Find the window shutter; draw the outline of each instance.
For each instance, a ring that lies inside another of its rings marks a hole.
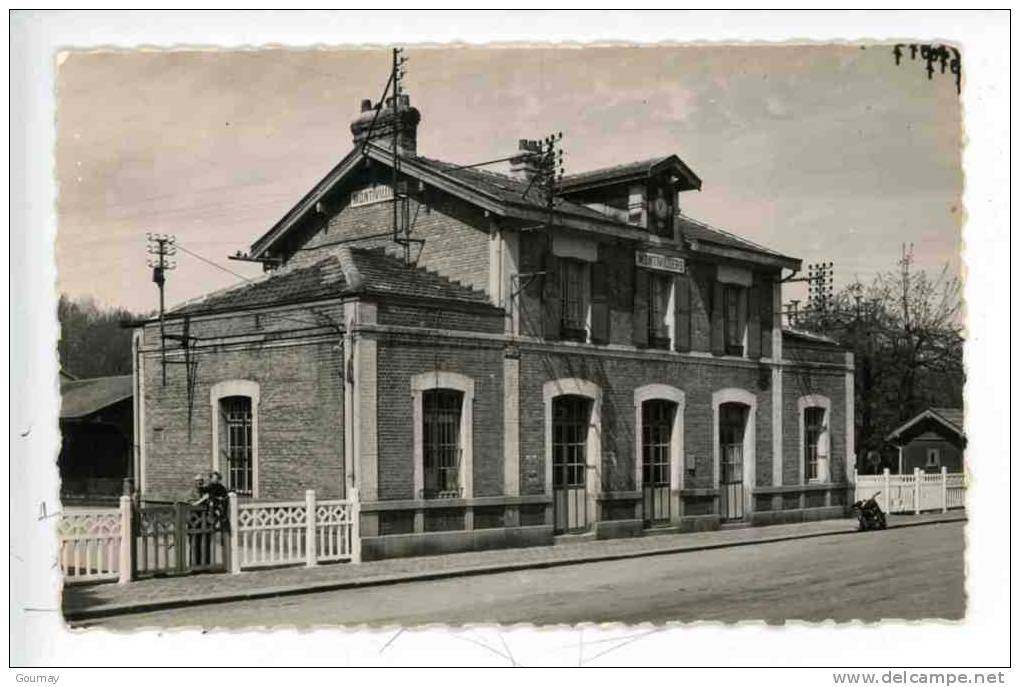
[[[591,265],[591,338],[593,343],[608,343],[610,336],[610,327],[607,274],[608,270],[606,264],[600,261]]]
[[[712,286],[711,331],[711,352],[716,355],[723,355],[725,352],[725,316],[724,287],[721,282],[715,281]]]
[[[756,359],[761,357],[761,338],[760,305],[761,299],[760,292],[762,287],[756,283],[749,289],[747,315],[747,356],[752,359]]]
[[[648,304],[649,288],[649,276],[646,270],[635,269],[635,274],[633,308],[633,343],[638,346],[648,346],[649,322]]]
[[[551,250],[551,245],[547,245],[547,249],[544,255],[544,266],[545,274],[542,280],[542,332],[545,339],[559,339],[562,316],[561,278],[560,260],[554,256]]]
[[[538,233],[520,233],[521,260],[519,270],[520,274],[518,303],[521,333],[533,336],[541,336],[543,331],[542,312],[542,289],[543,279],[533,275],[545,269],[544,258],[544,251],[547,245],[546,237]]]
[[[686,352],[691,350],[691,287],[690,282],[686,274],[676,275],[674,282],[675,286],[675,347],[677,351]]]
[[[761,338],[761,356],[765,358],[772,358],[773,309],[773,295],[774,285],[772,281],[768,280],[763,280],[759,287],[759,302]]]

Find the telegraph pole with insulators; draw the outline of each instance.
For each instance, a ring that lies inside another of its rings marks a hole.
[[[166,349],[165,342],[166,338],[165,329],[165,290],[166,272],[175,268],[176,263],[168,259],[176,254],[176,236],[164,234],[146,233],[148,242],[147,251],[151,257],[147,261],[148,266],[153,270],[153,282],[157,284],[159,291],[159,315],[162,382],[165,387],[166,381]]]

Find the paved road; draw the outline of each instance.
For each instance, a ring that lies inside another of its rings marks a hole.
[[[125,629],[152,627],[235,627],[304,625],[410,625],[430,623],[509,623],[643,622],[763,619],[773,623],[789,619],[876,621],[883,618],[962,618],[965,612],[963,523],[949,523],[861,534],[835,536],[760,545],[432,581],[193,607],[89,621],[86,625]]]

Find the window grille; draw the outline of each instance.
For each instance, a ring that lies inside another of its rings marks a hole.
[[[724,484],[731,484],[743,482],[743,446],[747,417],[747,407],[742,404],[732,403],[725,403],[720,408],[720,481]]]
[[[821,437],[824,430],[824,423],[825,409],[820,407],[810,407],[804,409],[804,469],[805,479],[810,480],[818,479],[819,446]]]
[[[249,397],[235,396],[222,399],[221,404],[225,441],[221,451],[225,460],[226,474],[226,487],[240,495],[249,496],[253,495],[254,473],[252,403]]]
[[[425,390],[422,397],[423,416],[423,498],[457,498],[461,496],[460,479],[460,466],[462,450],[460,443],[460,431],[462,400],[462,392],[448,389]]]
[[[579,396],[564,396],[556,399],[553,405],[553,486],[568,488],[585,487],[586,471],[586,449],[590,420],[590,400]]]

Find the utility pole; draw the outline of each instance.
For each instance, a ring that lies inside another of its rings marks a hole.
[[[555,204],[555,199],[564,175],[563,150],[559,147],[563,136],[561,131],[544,138],[540,141],[528,141],[527,144],[532,151],[531,156],[538,156],[537,165],[537,170],[522,194],[522,198],[526,198],[533,187],[537,185],[543,189],[546,208],[549,213],[548,223],[550,227],[553,223]]]
[[[159,315],[162,383],[165,387],[166,382],[165,309],[165,272],[176,268],[176,263],[167,259],[176,254],[176,237],[172,235],[147,233],[148,246],[147,251],[151,257],[147,260],[147,265],[153,269],[153,282],[157,284],[159,291]]]
[[[562,139],[562,131],[556,134],[548,136],[544,141],[545,152],[540,169],[540,173],[543,177],[545,196],[549,217],[548,222],[551,229],[554,223],[555,197],[561,185],[564,174],[563,151],[559,146]]]
[[[782,280],[782,283],[789,283],[806,282],[808,286],[808,295],[803,312],[799,308],[799,300],[788,301],[785,305],[784,312],[791,326],[796,326],[795,322],[805,316],[817,322],[831,313],[833,304],[834,265],[832,262],[824,263],[808,264],[808,276],[796,278],[792,276]]]
[[[546,224],[529,227],[525,230],[544,230],[551,232],[555,223],[555,200],[561,186],[564,174],[563,152],[559,145],[562,138],[562,132],[558,132],[539,140],[521,139],[521,152],[506,159],[513,160],[526,156],[535,162],[536,169],[521,197],[526,198],[533,187],[537,185],[541,188],[544,194],[543,200],[548,214]],[[511,275],[512,290],[509,297],[513,308],[518,308],[518,296],[533,280],[547,276],[545,270],[527,272],[518,272]],[[514,335],[519,333],[515,328]]]
[[[393,210],[392,218],[393,241],[403,246],[405,264],[410,262],[410,233],[408,203],[408,189],[400,187],[400,147],[402,132],[401,112],[402,108],[402,81],[406,73],[405,65],[407,61],[402,48],[393,48],[392,55],[391,80],[393,92],[392,99],[392,154],[393,158],[392,173]]]

